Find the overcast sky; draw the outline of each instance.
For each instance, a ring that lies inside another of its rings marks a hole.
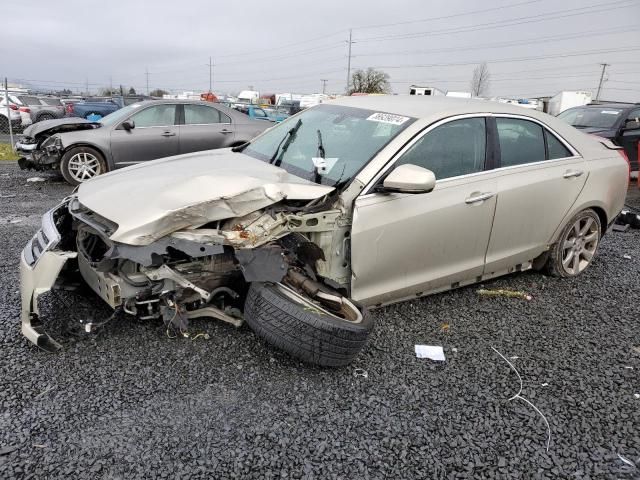
[[[496,96],[535,96],[553,94],[561,90],[590,90],[596,92],[602,63],[609,63],[601,99],[640,101],[640,0],[399,0],[391,2],[364,0],[326,0],[314,3],[290,0],[254,0],[219,2],[200,0],[111,1],[59,0],[53,3],[34,0],[3,2],[4,27],[0,31],[0,75],[28,86],[84,90],[87,81],[92,92],[110,84],[133,86],[140,92],[146,91],[146,71],[148,67],[150,89],[207,91],[209,86],[209,56],[214,57],[214,92],[236,92],[251,85],[262,92],[290,92],[311,93],[321,91],[321,79],[327,79],[327,92],[343,93],[347,79],[347,32],[353,28],[352,69],[374,66],[388,72],[395,93],[406,93],[411,83],[434,86],[443,90],[468,91],[473,69],[479,62],[487,61],[491,75],[490,94]]]

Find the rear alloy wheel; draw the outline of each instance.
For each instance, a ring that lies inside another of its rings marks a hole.
[[[77,185],[106,172],[106,164],[101,154],[97,151],[89,147],[77,147],[70,150],[63,155],[60,167],[62,175],[67,182],[73,185]]]
[[[601,222],[597,214],[590,208],[577,214],[564,228],[557,243],[552,246],[551,253],[546,267],[551,275],[562,277],[573,277],[581,273],[590,265],[598,247],[601,236]]]

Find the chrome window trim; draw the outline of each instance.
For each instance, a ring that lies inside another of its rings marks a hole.
[[[179,125],[180,127],[195,126],[199,126],[218,125],[230,125],[233,123],[229,122],[217,122],[213,123],[209,123],[189,124],[183,124]]]
[[[463,178],[472,177],[490,173],[506,171],[512,169],[533,166],[564,160],[582,158],[578,151],[551,127],[534,118],[525,115],[513,114],[506,114],[490,112],[480,113],[462,114],[442,119],[430,125],[421,131],[402,148],[393,154],[389,160],[381,170],[367,183],[358,197],[359,198],[375,194],[370,191],[382,176],[390,169],[403,154],[426,135],[433,130],[444,124],[461,119],[482,117],[483,118],[512,118],[531,121],[538,124],[556,137],[574,156],[539,161],[505,167],[499,167],[489,170],[485,170],[468,174],[436,180],[436,186],[440,184],[446,183]]]

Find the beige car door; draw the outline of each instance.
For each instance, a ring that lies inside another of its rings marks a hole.
[[[587,176],[585,160],[566,142],[539,123],[527,118],[507,117],[495,117],[500,151],[500,162],[496,171],[498,201],[486,261],[485,275],[492,275],[531,261],[543,252],[560,223],[576,200],[585,183]]]
[[[471,281],[482,274],[496,201],[495,193],[498,184],[492,171],[484,171],[486,154],[486,130],[484,117],[472,117],[448,121],[432,127],[402,151],[393,164],[387,166],[371,184],[380,184],[386,173],[400,164],[415,164],[433,171],[437,180],[435,190],[424,194],[378,193],[370,186],[356,199],[351,235],[352,298],[366,305],[389,303],[419,294],[431,292]]]

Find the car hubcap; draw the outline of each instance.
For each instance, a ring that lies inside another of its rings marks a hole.
[[[82,182],[92,178],[100,174],[101,170],[100,163],[97,158],[92,154],[82,152],[84,153],[78,153],[72,156],[68,165],[68,170],[71,176],[78,182]]]
[[[598,226],[594,219],[590,217],[586,217],[576,221],[573,226],[566,235],[563,243],[562,266],[566,272],[572,275],[576,275],[584,270],[591,262],[596,250],[599,240]]]

